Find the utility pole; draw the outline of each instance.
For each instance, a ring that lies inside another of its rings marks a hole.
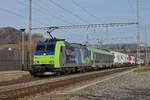
[[[31,69],[32,63],[32,38],[31,34],[32,28],[32,0],[29,0],[29,37],[28,35],[29,39],[29,62],[28,69]]]
[[[22,69],[23,71],[25,66],[24,59],[24,43],[25,33],[25,29],[20,29],[22,33]]]
[[[88,36],[88,30],[89,26],[87,26],[87,30],[86,39],[86,46],[90,45],[89,44],[89,42],[88,39],[89,41]]]
[[[106,36],[107,46],[108,44],[107,49],[109,49],[109,44],[110,46],[109,40],[110,42],[109,37],[108,27],[106,27],[106,34],[107,38]]]
[[[147,48],[147,29],[145,24],[145,55],[146,57],[145,60],[146,65],[148,61]]]
[[[139,16],[139,0],[136,0],[136,14],[137,28],[137,57],[140,58],[141,57],[140,52],[140,29]]]
[[[98,38],[96,39],[98,42],[97,48],[99,49],[102,48],[103,44],[103,39]]]

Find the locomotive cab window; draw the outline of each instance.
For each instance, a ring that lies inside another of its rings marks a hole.
[[[54,52],[55,50],[55,44],[48,44],[46,48],[46,52]]]
[[[45,48],[45,45],[37,45],[36,50],[36,52],[44,52]]]
[[[36,50],[36,52],[54,52],[55,50],[55,44],[49,44],[47,45],[37,45]]]

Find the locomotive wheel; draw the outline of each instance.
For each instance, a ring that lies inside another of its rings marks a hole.
[[[85,71],[84,67],[83,69],[82,67],[82,73],[86,72]]]
[[[39,76],[35,73],[31,73],[31,76],[36,77],[37,77]]]
[[[55,72],[56,77],[57,76],[60,76],[61,74],[61,72]]]

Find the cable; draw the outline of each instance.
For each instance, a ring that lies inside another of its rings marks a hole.
[[[20,19],[22,20],[17,20],[21,23],[22,23],[24,16],[15,12],[13,12],[9,10],[4,8],[0,8],[0,11],[4,11],[2,12],[7,13],[10,15],[16,16]]]
[[[47,9],[43,11],[43,10],[39,9],[42,8],[45,9],[44,6],[42,6],[38,4],[38,5],[40,8],[35,7],[35,9],[32,9],[33,10],[33,14],[35,12],[39,13],[41,16],[46,15],[50,13],[47,12],[47,10],[49,10],[49,9]],[[50,16],[51,18],[54,18],[58,20],[58,19],[62,19],[62,20],[59,20],[64,23],[65,22],[65,23],[69,21],[64,20],[61,17],[53,16],[53,15]],[[27,7],[25,5],[29,6],[23,2],[22,1],[18,0],[17,1],[20,5]],[[49,19],[49,17],[44,16],[45,17],[45,19],[51,20]],[[40,3],[40,4],[42,4]],[[50,7],[48,6],[48,7]],[[35,10],[36,9],[36,10]]]
[[[60,19],[64,20],[62,21],[66,23],[67,22],[69,21],[67,20],[61,19],[63,18],[61,17],[65,18],[65,16],[61,14],[62,15],[58,14],[61,16],[55,18]],[[47,7],[50,8],[46,10],[52,9],[54,9],[48,5]],[[47,3],[52,4],[50,2]],[[59,13],[55,13],[55,15],[57,14]],[[71,23],[69,22],[69,24],[73,24]],[[54,18],[56,17],[54,16],[53,16]],[[45,5],[44,2],[43,4]],[[53,15],[54,15],[54,14],[53,13]]]
[[[47,15],[47,14],[50,14],[47,11],[51,9],[50,6],[47,6],[48,8],[45,8],[45,6],[42,6],[40,5],[42,2],[40,2],[40,4],[39,3],[37,3],[38,4],[38,7],[42,8],[47,10],[42,10],[36,7],[37,10],[35,10],[33,9],[34,12],[37,12],[38,11],[39,14],[41,15],[46,14]],[[66,22],[68,23],[71,24],[71,22],[68,21],[68,20],[65,20],[61,18],[64,17],[62,14],[61,17],[54,16],[54,14],[52,14],[50,15],[51,18],[54,18],[61,21],[61,22],[66,23]],[[25,3],[19,0],[16,1],[21,5],[24,6],[28,4],[25,4]],[[46,19],[49,19],[49,17],[46,17]],[[48,9],[49,7],[50,9]],[[43,3],[43,4],[46,5]],[[41,14],[42,13],[42,14]],[[61,20],[60,20],[61,19]]]
[[[16,0],[20,5],[25,6],[26,4],[20,0]]]
[[[39,12],[44,12],[47,16],[51,17],[52,19],[49,20],[51,20],[54,18],[61,21],[61,22],[65,23],[68,22],[68,21],[61,18],[62,17],[54,16],[54,14],[50,14],[50,16],[49,15],[48,11],[51,9],[50,7],[48,6],[50,9],[46,8],[44,7],[46,6],[41,6],[40,4],[42,3],[38,4],[40,3],[36,3],[38,6],[39,7],[43,9],[44,9],[46,10],[42,10],[38,8],[35,8],[39,11],[37,12],[41,11]],[[44,3],[44,5],[45,5],[45,4]],[[42,15],[43,15],[43,14],[42,13]],[[62,20],[60,20],[60,19],[61,19]],[[70,22],[69,23],[70,25]]]
[[[56,13],[51,15],[54,19],[55,18],[55,19],[57,18],[57,20],[59,19],[60,21],[60,18],[62,22],[69,23],[71,26],[72,24],[73,23],[69,21],[67,20],[62,19],[66,17],[65,16],[61,14],[60,15],[60,12],[58,17],[56,16],[57,17],[53,16],[54,15],[58,14],[58,13]],[[50,8],[46,10],[54,9],[52,8],[48,5],[47,7]],[[49,1],[48,3],[50,4]],[[44,4],[44,3],[43,2],[43,4]]]
[[[22,6],[27,7],[28,5],[20,0],[16,0],[19,4],[22,5]],[[34,18],[32,18],[34,21],[36,21],[36,23],[40,23],[42,26],[44,23],[43,22],[40,22],[34,19]],[[39,14],[44,15],[40,13],[42,10],[41,9],[37,9]],[[36,10],[35,9],[32,9],[34,13]],[[39,12],[39,11],[41,11]],[[46,18],[46,19],[48,19]]]
[[[20,19],[24,19],[22,18],[26,19],[26,17],[22,15],[17,13],[4,8],[0,8],[0,10],[8,13],[9,14],[15,15],[16,16],[20,18]],[[43,24],[41,22],[37,21],[34,19],[36,22],[37,23]]]
[[[84,8],[78,5],[80,4],[78,3],[73,0],[71,1],[75,4],[74,5],[81,9],[88,15],[92,17],[95,17],[93,18],[100,20],[98,19],[101,19],[96,16],[90,13]]]
[[[16,0],[19,4],[25,7],[29,6],[25,3],[19,0]],[[40,13],[39,12],[43,11],[41,9],[37,9],[39,14],[44,15]],[[34,9],[33,9],[32,8],[33,12],[37,11]]]
[[[88,21],[86,21],[78,16],[78,15],[73,13],[69,10],[63,7],[59,4],[55,2],[52,0],[47,0],[56,6],[60,8],[68,13],[73,15],[74,17],[79,18],[77,19],[85,23]]]
[[[132,9],[133,10],[134,6],[133,8],[133,4],[131,4],[131,0],[127,0],[128,4],[131,10]]]
[[[0,10],[8,13],[16,16],[21,18],[25,16],[22,16],[22,15],[15,12],[13,12],[9,10],[4,8],[0,8]]]

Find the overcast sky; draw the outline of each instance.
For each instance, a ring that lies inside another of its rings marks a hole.
[[[33,1],[32,3],[33,7],[32,12],[33,17],[32,18],[32,26],[35,27],[49,26],[56,25],[60,26],[63,25],[74,25],[95,24],[111,23],[128,22],[135,22],[136,20],[136,0],[32,0]],[[87,30],[83,29],[58,30],[54,31],[53,35],[60,38],[64,38],[71,42],[85,43],[86,39],[86,34],[88,31],[89,35],[89,40],[92,44],[93,43],[97,42],[96,39],[101,39],[105,43],[135,43],[136,41],[136,25],[130,25],[132,26],[118,27],[108,28],[108,31],[106,28],[92,29]],[[0,5],[0,27],[4,27],[9,26],[14,27],[18,29],[23,28],[28,28],[28,20],[29,0],[1,0]],[[150,37],[150,24],[149,26],[150,20],[149,21],[150,15],[150,0],[139,0],[140,8],[139,6],[140,12],[140,23],[141,41],[144,42],[144,28],[146,24],[148,27],[148,37]],[[40,32],[44,34],[43,31],[33,31],[39,34]],[[149,45],[150,44],[150,40],[148,40]],[[49,36],[45,34],[45,36],[47,36],[48,37]]]

